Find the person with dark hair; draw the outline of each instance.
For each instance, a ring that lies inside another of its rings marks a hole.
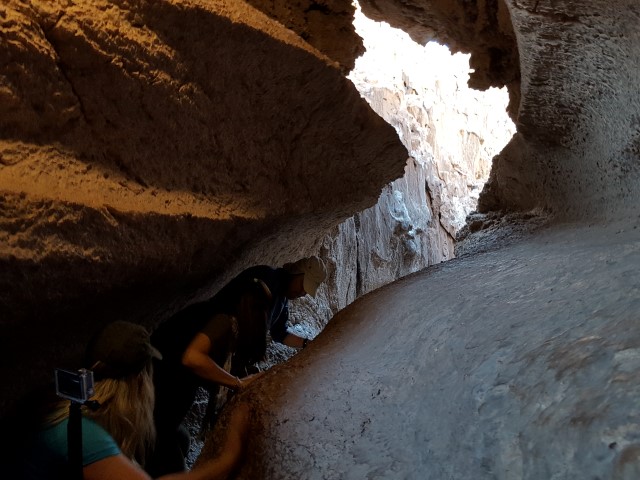
[[[150,343],[148,333],[142,326],[119,320],[106,326],[88,346],[86,367],[93,371],[95,395],[91,399],[95,408],[81,407],[82,457],[77,456],[82,465],[82,477],[86,480],[148,480],[152,478],[142,469],[147,451],[154,443],[155,429],[153,421],[154,393],[152,382],[152,359],[160,359],[161,355]],[[35,435],[23,444],[22,470],[17,477],[33,480],[58,480],[76,478],[73,474],[80,465],[71,465],[67,434],[71,401],[63,398],[53,398],[49,403],[40,399],[40,405],[46,404],[45,414],[39,429]],[[190,471],[169,477],[176,480],[223,479],[233,469],[241,455],[243,433],[247,428],[248,414],[246,407],[240,407],[232,413],[231,423],[221,455]]]
[[[261,361],[266,352],[267,313],[271,300],[271,294],[265,284],[257,279],[252,279],[231,310],[220,312],[212,302],[202,302],[191,305],[176,314],[159,326],[152,335],[151,342],[162,354],[164,360],[155,363],[154,382],[156,397],[154,416],[157,436],[153,452],[148,461],[148,468],[151,473],[157,475],[183,471],[189,447],[189,434],[182,425],[195,399],[198,387],[204,387],[210,394],[208,413],[214,408],[219,387],[225,387],[234,392],[241,390],[258,377],[253,375],[240,378],[229,372],[234,355],[254,363]]]
[[[260,279],[267,287],[271,295],[271,300],[268,308],[267,317],[268,327],[272,340],[294,348],[305,348],[310,339],[300,336],[288,330],[289,314],[289,301],[308,295],[315,297],[319,287],[326,279],[326,268],[322,260],[316,256],[312,256],[293,263],[287,263],[281,268],[275,268],[265,265],[253,266],[243,271],[219,291],[210,301],[218,311],[227,313],[233,310],[239,299],[246,291],[251,279]],[[239,361],[234,370],[241,368]]]

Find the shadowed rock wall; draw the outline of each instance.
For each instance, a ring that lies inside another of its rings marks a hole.
[[[353,24],[353,17],[355,10],[352,0],[247,0],[247,2],[270,17],[282,23],[284,27],[293,31],[308,43],[329,57],[338,62],[345,73],[353,68],[355,59],[364,53],[364,49],[360,38],[355,31]]]

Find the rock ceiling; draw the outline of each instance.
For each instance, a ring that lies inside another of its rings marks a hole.
[[[67,301],[88,292],[133,284],[148,276],[175,278],[219,273],[247,242],[283,224],[292,231],[279,245],[269,245],[267,256],[296,255],[300,240],[291,245],[293,237],[310,238],[350,214],[374,203],[383,185],[402,174],[407,154],[392,128],[372,112],[334,62],[280,24],[242,2],[54,2],[46,1],[3,6],[3,83],[0,95],[2,223],[3,303],[10,317],[28,314],[31,301]]]

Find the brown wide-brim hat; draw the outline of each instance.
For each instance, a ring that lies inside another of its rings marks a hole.
[[[124,321],[116,321],[109,324],[96,335],[88,345],[86,356],[87,368],[94,371],[97,378],[120,378],[141,372],[152,358],[161,359],[162,355],[156,348],[151,345],[149,333],[143,326]]]
[[[313,257],[304,258],[292,264],[288,264],[284,267],[288,272],[295,275],[300,274],[304,275],[303,285],[305,292],[313,297],[315,297],[318,287],[326,280],[326,268],[323,261],[316,256],[311,256]]]

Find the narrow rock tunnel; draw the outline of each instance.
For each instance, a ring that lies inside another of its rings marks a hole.
[[[639,272],[640,100],[640,7],[633,1],[516,1],[361,0],[363,14],[403,30],[421,45],[433,39],[472,56],[469,86],[481,90],[506,87],[516,134],[496,158],[478,204],[479,212],[464,229],[457,259],[424,270],[363,297],[336,315],[308,349],[270,371],[243,397],[253,405],[254,424],[247,459],[237,478],[637,478],[640,472],[638,347]],[[151,327],[192,300],[205,297],[249,264],[281,264],[331,248],[322,240],[346,220],[375,204],[383,187],[402,176],[409,155],[394,129],[373,111],[346,77],[364,48],[352,25],[355,8],[350,1],[168,0],[159,2],[85,0],[80,2],[5,0],[0,7],[0,319],[5,385],[0,400],[3,416],[26,391],[49,378],[53,365],[73,364],[92,332],[115,317]],[[353,251],[342,248],[329,264],[329,281],[343,297],[329,298],[324,320],[355,299]],[[524,235],[543,218],[547,226]]]

